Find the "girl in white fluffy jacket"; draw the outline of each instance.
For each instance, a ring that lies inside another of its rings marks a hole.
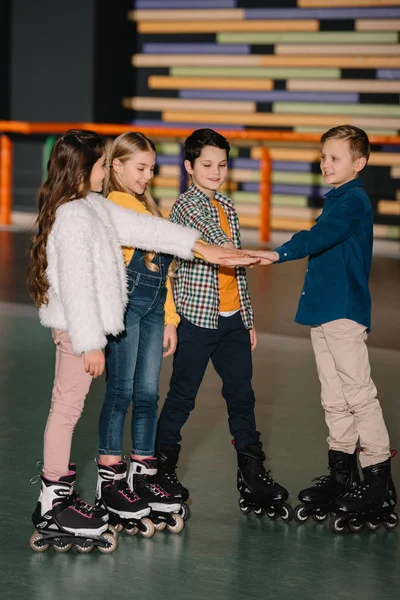
[[[76,468],[69,462],[73,431],[82,411],[92,378],[102,374],[104,367],[104,349],[109,334],[116,335],[124,329],[124,311],[127,300],[126,275],[121,245],[167,253],[191,260],[193,249],[209,262],[231,266],[238,264],[250,264],[255,261],[229,249],[204,245],[198,241],[199,234],[195,231],[149,215],[141,215],[113,204],[100,195],[105,174],[105,157],[103,140],[93,131],[70,130],[55,143],[49,160],[48,176],[39,193],[38,231],[31,244],[28,280],[30,293],[39,311],[41,323],[51,329],[56,348],[55,376],[50,411],[44,435],[44,463],[40,496],[32,519],[37,530],[30,540],[32,550],[44,550],[49,543],[65,552],[73,541],[83,551],[95,544],[104,552],[114,551],[117,540],[108,534],[100,535],[107,529],[108,513],[99,507],[95,509],[81,500],[73,490]],[[90,543],[78,536],[90,537]]]

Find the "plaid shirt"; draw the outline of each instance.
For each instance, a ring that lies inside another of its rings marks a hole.
[[[214,329],[218,328],[220,300],[219,280],[218,279],[219,269],[218,265],[209,264],[198,257],[191,261],[178,259],[177,277],[174,288],[174,296],[177,312],[199,327]],[[236,248],[241,248],[239,222],[232,200],[217,191],[214,197],[223,207],[227,216],[231,230],[232,240],[220,228],[218,209],[213,205],[205,194],[192,184],[187,191],[178,198],[171,211],[169,218],[172,222],[178,223],[195,229],[199,231],[203,240],[210,244],[222,245],[233,242]],[[250,329],[253,325],[253,311],[248,291],[245,267],[235,267],[241,308],[240,309],[243,322],[246,328]]]

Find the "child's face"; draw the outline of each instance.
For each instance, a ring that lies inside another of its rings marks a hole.
[[[103,183],[105,175],[105,168],[106,164],[105,153],[103,153],[101,157],[97,160],[92,169],[90,177],[90,187],[91,191],[96,192],[102,192]]]
[[[324,182],[336,188],[356,178],[357,174],[366,166],[366,159],[363,157],[353,160],[350,152],[348,139],[341,139],[329,138],[323,145],[321,151],[321,157],[320,166],[323,176]]]
[[[134,153],[127,161],[122,162],[117,159],[113,160],[113,167],[117,174],[119,180],[123,186],[132,193],[141,196],[145,192],[148,185],[154,177],[154,173],[156,156],[154,151],[150,150],[148,151],[142,151]]]
[[[228,163],[226,150],[211,146],[204,146],[199,156],[194,162],[193,168],[189,161],[185,160],[185,167],[187,171],[192,177],[193,183],[204,193],[210,198],[213,198],[215,193],[224,182],[227,176]]]

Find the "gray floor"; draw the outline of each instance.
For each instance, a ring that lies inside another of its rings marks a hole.
[[[340,599],[387,600],[400,597],[399,532],[364,532],[359,535],[334,536],[326,523],[300,525],[240,514],[235,483],[235,454],[231,444],[218,376],[209,368],[198,398],[197,409],[185,427],[180,474],[191,491],[193,516],[180,536],[159,532],[150,540],[121,534],[118,550],[112,555],[68,553],[60,556],[51,551],[41,554],[33,553],[27,543],[33,529],[30,520],[40,486],[28,484],[36,472],[36,461],[41,459],[42,434],[48,409],[54,365],[54,350],[49,332],[39,325],[24,288],[26,235],[0,232],[0,395],[1,507],[2,559],[0,563],[1,597],[10,600],[63,600],[68,598],[189,600]],[[254,386],[257,398],[257,418],[269,464],[276,479],[290,489],[293,506],[298,492],[314,477],[326,471],[326,429],[319,401],[319,386],[307,330],[292,323],[305,266],[302,262],[248,271],[255,311],[260,344],[254,354]],[[374,260],[372,283],[374,306],[374,325],[370,340],[370,354],[373,371],[394,448],[398,442],[400,430],[398,411],[398,377],[400,366],[400,338],[398,311],[400,296],[400,260],[379,257]],[[74,439],[73,456],[79,468],[79,491],[86,500],[93,501],[96,472],[95,464],[97,419],[105,382],[95,381]],[[160,396],[165,397],[172,362],[168,358],[163,366]],[[394,477],[400,482],[400,457],[393,461]]]

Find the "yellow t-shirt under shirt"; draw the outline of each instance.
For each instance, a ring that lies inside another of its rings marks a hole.
[[[220,293],[220,312],[228,312],[238,310],[240,309],[240,300],[238,286],[235,271],[235,269],[219,266],[219,276],[218,274]],[[231,237],[231,232],[229,222],[225,212],[220,203],[214,199],[210,202],[218,209],[221,228],[228,237]]]

